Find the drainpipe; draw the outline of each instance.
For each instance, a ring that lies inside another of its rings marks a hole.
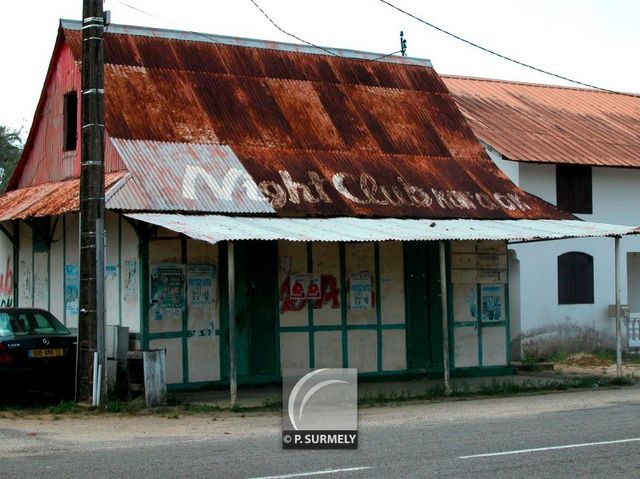
[[[235,299],[235,273],[234,244],[232,241],[227,241],[227,248],[228,274],[228,300],[229,322],[229,350],[230,368],[229,372],[230,386],[230,404],[232,408],[237,407],[237,361],[236,338],[236,322]]]
[[[441,291],[442,324],[443,338],[443,366],[444,372],[443,376],[444,384],[444,390],[446,397],[451,394],[449,358],[448,318],[447,284],[446,263],[445,242],[440,240],[439,245],[440,281]]]
[[[616,313],[616,373],[617,377],[622,377],[622,351],[621,328],[621,305],[620,266],[620,237],[616,236],[614,239],[615,243],[615,291]]]

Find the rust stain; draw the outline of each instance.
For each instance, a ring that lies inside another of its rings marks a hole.
[[[488,143],[509,159],[528,162],[559,163],[570,163],[600,166],[640,167],[640,95],[611,93],[586,89],[453,76],[442,77],[477,136]]]
[[[43,217],[60,215],[66,213],[79,211],[79,198],[80,180],[77,178],[64,181],[44,183],[37,185],[13,190],[0,196],[0,221],[6,221],[16,219],[23,219],[31,217]],[[105,188],[107,192],[118,180],[124,176],[125,171],[113,173],[106,173],[105,178]]]
[[[187,32],[175,32],[111,25],[105,39],[105,124],[109,137],[120,143],[118,152],[131,176],[113,196],[111,206],[118,209],[260,213],[299,216],[331,216],[477,218],[571,218],[567,214],[517,188],[490,160],[455,104],[445,84],[428,62],[395,57],[375,62],[310,53],[308,48],[257,40],[201,38]],[[80,24],[63,23],[61,32],[77,61],[80,57]],[[220,182],[227,170],[221,159],[226,158],[237,172],[233,190],[225,190]],[[200,167],[200,183],[184,183]],[[224,156],[206,145],[227,149]],[[197,186],[202,199],[193,199],[193,189]],[[193,152],[183,149],[192,144]]]

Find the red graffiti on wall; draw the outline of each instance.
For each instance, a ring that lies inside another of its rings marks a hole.
[[[6,265],[4,272],[0,272],[0,300],[1,306],[11,306],[13,297],[13,277],[11,256],[7,256]]]
[[[280,290],[280,303],[281,301],[280,313],[283,314],[289,311],[299,311],[305,308],[309,300],[314,309],[321,309],[325,304],[330,304],[331,308],[336,309],[340,308],[340,299],[339,295],[340,291],[336,277],[332,275],[321,275],[321,280],[320,285],[321,293],[319,298],[314,300],[302,299],[294,299],[290,298],[290,278],[288,275],[281,285]]]

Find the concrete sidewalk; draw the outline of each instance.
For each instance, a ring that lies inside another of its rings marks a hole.
[[[437,395],[438,390],[442,390],[444,382],[440,379],[417,379],[413,380],[383,381],[376,382],[370,381],[358,383],[358,394],[360,399],[393,398],[410,399]],[[513,375],[482,377],[452,378],[452,390],[470,393],[482,391],[482,389],[513,385],[520,386],[542,386],[570,381],[571,379],[564,377],[549,377],[537,375],[519,374]],[[258,407],[272,405],[282,401],[281,387],[272,386],[244,386],[239,389],[238,394],[239,405],[243,407]],[[199,405],[218,406],[226,409],[230,406],[228,390],[213,390],[209,391],[187,392],[174,393],[177,397],[192,404]]]

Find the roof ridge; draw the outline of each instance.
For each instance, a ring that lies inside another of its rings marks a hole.
[[[433,68],[431,60],[414,57],[399,56],[353,49],[319,46],[318,47],[304,44],[240,37],[229,36],[186,30],[170,29],[110,23],[106,33],[113,34],[120,34],[185,41],[220,44],[233,46],[308,54],[328,56],[333,55],[347,59],[376,61]],[[78,30],[82,29],[82,24],[79,20],[65,19],[60,19],[60,24],[63,29]]]
[[[593,89],[582,87],[560,85],[548,84],[536,82],[529,82],[517,80],[513,80],[493,78],[489,78],[463,75],[438,73],[444,79],[455,79],[485,82],[499,83],[519,85],[543,88],[573,90],[583,91],[591,93],[596,93],[612,95],[620,95],[640,98],[640,93],[620,91],[606,90]]]

